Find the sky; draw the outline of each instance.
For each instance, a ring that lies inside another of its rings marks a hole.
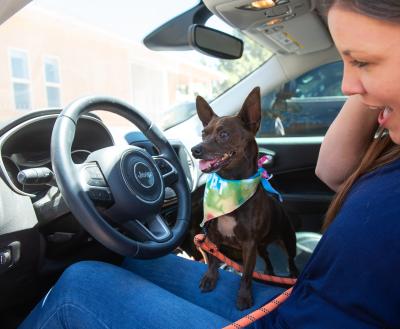
[[[34,0],[30,5],[37,6],[52,11],[62,12],[65,15],[81,20],[117,34],[125,38],[128,38],[134,41],[140,41],[149,33],[156,28],[172,18],[194,6],[200,1],[196,0]]]
[[[85,22],[85,23],[115,34],[134,43],[143,45],[142,41],[148,34],[166,22],[196,5],[200,0],[33,0],[28,6],[43,8],[48,11],[53,11],[68,17]],[[181,56],[183,59],[196,61],[201,58],[214,64],[215,59],[210,57],[206,57],[194,51],[184,51],[178,53],[174,52],[171,56]],[[206,25],[228,33],[232,33],[232,28],[217,17],[213,16],[209,19]]]

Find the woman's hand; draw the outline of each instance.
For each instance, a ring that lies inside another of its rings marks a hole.
[[[328,130],[321,146],[315,172],[317,176],[333,190],[337,191],[340,187],[356,168],[370,143],[378,126],[377,118],[379,114],[379,110],[370,109],[362,103],[359,95],[349,96],[342,109]]]

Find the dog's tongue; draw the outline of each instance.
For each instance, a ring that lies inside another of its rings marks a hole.
[[[199,168],[201,171],[205,171],[210,168],[212,164],[215,161],[213,160],[200,160],[199,163]]]

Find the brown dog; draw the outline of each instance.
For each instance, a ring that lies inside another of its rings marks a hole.
[[[294,258],[296,254],[296,240],[294,230],[280,203],[275,197],[268,194],[259,182],[254,188],[255,192],[239,207],[228,213],[223,214],[217,213],[218,217],[211,219],[213,215],[205,214],[207,237],[219,247],[223,245],[241,250],[243,261],[243,274],[236,304],[241,311],[253,305],[251,286],[252,282],[252,273],[255,267],[257,250],[266,263],[266,273],[273,274],[273,268],[268,256],[267,245],[274,241],[282,241],[287,252],[290,274],[296,277],[298,272],[294,262]],[[204,127],[203,134],[203,141],[192,148],[192,153],[195,158],[200,159],[200,169],[204,172],[217,172],[219,177],[229,180],[242,180],[251,177],[258,172],[258,148],[255,137],[259,128],[261,116],[260,90],[257,86],[247,97],[239,114],[235,116],[218,117],[204,99],[198,95],[196,102],[198,115]],[[200,283],[200,288],[205,292],[214,290],[218,277],[218,260],[210,255],[208,270],[203,277]],[[223,208],[216,199],[219,208]]]

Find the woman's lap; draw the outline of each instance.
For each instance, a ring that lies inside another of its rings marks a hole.
[[[50,292],[39,304],[20,328],[118,328],[197,328],[221,328],[249,311],[241,313],[234,307],[240,278],[233,273],[223,272],[215,290],[209,293],[200,293],[198,283],[206,268],[203,264],[189,261],[172,255],[149,261],[126,259],[123,266],[129,270],[104,263],[94,262],[81,262],[68,268]],[[256,283],[254,289],[255,302],[262,304],[281,291],[281,289],[264,286]]]
[[[253,290],[254,306],[250,309],[243,311],[239,311],[236,307],[236,299],[240,284],[240,276],[231,272],[220,270],[219,277],[216,287],[213,291],[205,293],[201,292],[199,285],[200,280],[207,269],[206,265],[202,263],[192,261],[172,255],[150,260],[152,261],[127,258],[121,266],[141,276],[170,292],[190,302],[198,305],[216,314],[232,321],[236,320],[240,318],[263,305],[277,295],[284,291],[282,288],[270,286],[261,283],[253,282]],[[165,269],[160,272],[159,269]]]

